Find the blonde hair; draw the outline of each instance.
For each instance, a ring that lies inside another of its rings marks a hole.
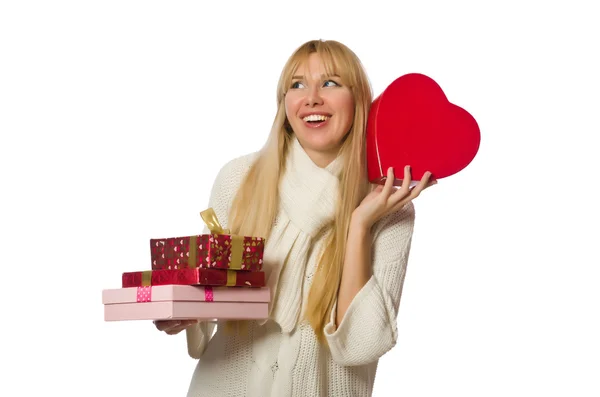
[[[280,77],[277,89],[277,111],[268,140],[259,153],[256,161],[248,172],[233,201],[229,216],[229,226],[232,233],[268,237],[279,209],[279,183],[285,172],[285,160],[294,135],[287,120],[285,110],[285,96],[291,85],[292,77],[300,65],[306,62],[311,54],[316,53],[323,62],[328,74],[340,76],[342,83],[350,89],[355,103],[354,119],[350,130],[344,139],[339,152],[343,164],[334,222],[328,226],[325,244],[310,290],[305,317],[311,325],[319,341],[324,342],[323,328],[327,323],[338,293],[343,267],[349,225],[352,213],[369,191],[369,184],[366,176],[365,133],[368,114],[372,99],[371,87],[359,58],[346,46],[336,41],[313,40],[301,45],[286,62]]]

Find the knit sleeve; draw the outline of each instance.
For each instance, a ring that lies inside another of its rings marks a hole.
[[[252,161],[255,157],[255,153],[231,160],[221,168],[212,187],[208,204],[210,208],[213,208],[221,224],[224,228],[228,228],[228,215],[234,197],[246,173],[249,169]],[[186,334],[188,353],[192,358],[199,359],[204,352],[214,332],[215,323],[203,321],[186,328]],[[205,226],[203,231],[204,235],[209,233],[209,229]]]
[[[330,321],[323,329],[334,361],[340,365],[349,366],[363,365],[376,361],[397,343],[397,317],[411,243],[415,216],[413,203],[409,203],[400,211],[383,218],[375,228],[372,253],[373,275],[353,299],[337,329],[335,321],[337,302],[332,311]]]

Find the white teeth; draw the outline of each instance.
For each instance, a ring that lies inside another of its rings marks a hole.
[[[328,117],[330,116],[312,114],[305,117],[302,119],[306,122],[307,121],[324,121],[330,118]]]

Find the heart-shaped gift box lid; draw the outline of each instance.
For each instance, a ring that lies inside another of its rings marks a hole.
[[[474,117],[462,108],[449,102],[441,88],[432,78],[418,73],[412,73],[401,76],[391,83],[372,103],[367,124],[366,141],[368,176],[370,182],[381,184],[385,183],[388,167],[394,167],[396,179],[394,185],[400,185],[404,167],[410,164],[412,180],[421,180],[426,171],[432,172],[434,178],[439,179],[455,174],[465,168],[474,158],[478,151],[480,143],[480,130]]]

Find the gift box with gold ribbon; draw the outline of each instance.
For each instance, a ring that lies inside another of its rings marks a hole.
[[[171,270],[167,269],[131,272],[126,272],[122,274],[122,288],[147,286],[170,285],[195,285],[216,286],[239,287],[246,287],[253,288],[265,286],[265,273],[262,271],[239,271],[216,269],[186,268],[188,269],[177,269]]]
[[[150,239],[152,270],[172,270],[190,268],[222,269],[238,271],[262,271],[265,238],[257,237],[232,235],[229,231],[221,226],[213,209],[209,208],[201,213],[202,218],[210,230],[210,234],[180,237],[154,239]]]

